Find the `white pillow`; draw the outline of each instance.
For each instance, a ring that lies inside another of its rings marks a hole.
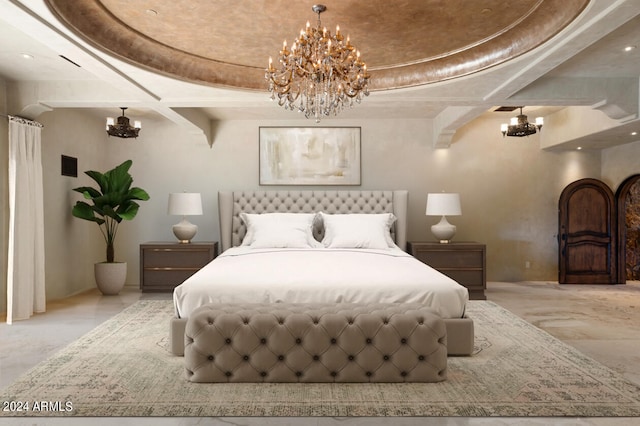
[[[312,226],[315,214],[297,213],[275,213],[251,214],[242,212],[239,216],[247,226],[247,232],[242,242],[242,246],[249,246],[253,248],[312,248],[323,247],[320,243],[313,238],[312,231]]]
[[[323,246],[329,248],[354,248],[387,249],[395,246],[390,234],[390,229],[396,218],[392,213],[376,214],[337,214],[333,215],[320,212],[319,215],[322,219],[324,226],[324,237],[322,241]]]

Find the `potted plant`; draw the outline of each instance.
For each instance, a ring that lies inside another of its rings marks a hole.
[[[103,294],[118,294],[124,285],[126,278],[126,262],[115,262],[114,244],[119,224],[124,220],[132,220],[138,212],[139,206],[136,200],[146,201],[150,198],[146,191],[137,187],[131,187],[133,180],[129,172],[133,160],[127,160],[113,169],[103,173],[95,171],[84,172],[97,183],[99,188],[87,187],[79,187],[72,190],[83,194],[84,198],[91,202],[77,201],[72,210],[73,216],[96,223],[99,227],[106,242],[106,262],[96,263],[95,268],[95,274],[97,286]]]

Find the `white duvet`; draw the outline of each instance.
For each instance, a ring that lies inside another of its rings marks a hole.
[[[235,247],[227,250],[176,288],[173,294],[176,316],[186,319],[195,308],[208,303],[269,303],[282,302],[305,303],[369,303],[373,302],[392,303],[420,303],[433,307],[444,318],[459,318],[463,316],[468,296],[468,290],[443,274],[417,260],[398,248],[386,250],[356,249],[258,249],[246,247]]]

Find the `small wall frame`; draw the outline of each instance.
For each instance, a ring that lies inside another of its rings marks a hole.
[[[65,176],[76,177],[78,176],[78,171],[77,158],[65,155],[61,155],[61,175]]]

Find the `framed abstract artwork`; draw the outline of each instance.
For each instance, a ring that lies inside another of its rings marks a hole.
[[[361,127],[259,127],[259,185],[361,185]]]

